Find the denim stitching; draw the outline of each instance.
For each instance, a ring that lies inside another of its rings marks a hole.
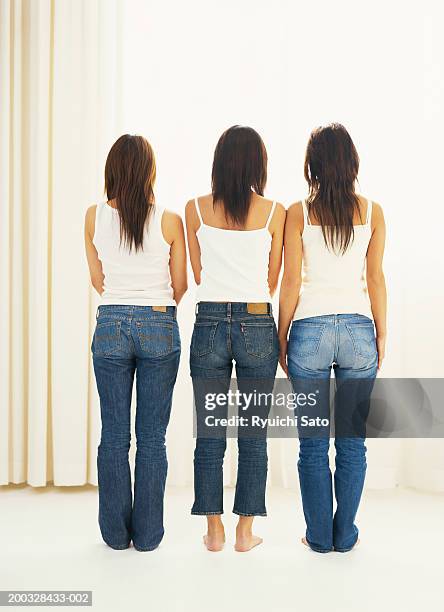
[[[173,337],[173,326],[171,322],[171,324],[148,321],[148,325],[152,323],[156,327],[161,327],[166,329],[170,332],[168,335],[167,346],[165,350],[155,351],[149,350],[145,347],[152,346],[149,342],[142,340],[143,333],[142,332],[143,326],[145,325],[136,320],[136,326],[137,334],[142,351],[146,352],[149,356],[154,357],[160,357],[168,355],[172,353],[174,348]]]
[[[299,323],[300,326],[304,326],[319,327],[321,328],[319,336],[314,351],[300,353],[297,348],[297,343],[295,340],[295,354],[300,357],[315,356],[318,352],[326,326],[325,322],[322,324],[308,323]],[[295,330],[294,334],[298,333]],[[292,330],[293,332],[293,327]]]
[[[197,357],[201,357],[212,352],[214,348],[214,340],[217,328],[218,321],[214,322],[210,322],[196,321],[194,325],[193,333],[190,346],[190,352],[193,356]],[[208,347],[200,351],[193,349],[194,332],[196,327],[212,327],[209,334],[208,343]]]
[[[115,326],[117,330],[116,336],[116,346],[109,351],[97,350],[97,342],[96,333],[94,333],[92,347],[94,347],[93,354],[100,356],[109,356],[121,350],[121,320],[112,321],[97,323],[96,330],[107,325],[111,325]]]
[[[273,349],[273,323],[263,323],[245,322],[241,322],[241,328],[242,334],[244,338],[245,346],[247,353],[252,356],[259,358],[264,358],[268,356],[272,353]],[[263,351],[259,353],[253,351],[251,347],[253,346],[249,344],[248,334],[247,327],[252,327],[269,328],[270,332],[268,341],[268,347]]]
[[[345,326],[351,339],[354,350],[356,356],[365,358],[369,358],[373,356],[375,349],[371,353],[367,354],[362,353],[358,348],[357,343],[355,338],[350,324],[345,323]],[[354,326],[359,327],[372,327],[374,334],[374,329],[373,325],[367,324],[354,324]]]

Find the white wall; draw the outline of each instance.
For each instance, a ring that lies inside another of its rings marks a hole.
[[[360,186],[362,193],[383,204],[388,230],[386,269],[389,292],[389,340],[387,358],[383,372],[385,376],[444,376],[444,364],[442,312],[444,307],[442,235],[444,230],[441,189],[443,120],[440,111],[443,102],[442,55],[439,2],[381,2],[325,1],[311,2],[248,0],[161,2],[129,0],[124,4],[123,37],[122,132],[143,133],[154,146],[158,164],[157,198],[164,205],[181,212],[187,199],[209,191],[213,149],[222,131],[236,122],[251,125],[262,134],[269,153],[269,176],[267,194],[288,205],[307,193],[302,172],[305,143],[312,128],[325,122],[340,121],[349,129],[361,156]],[[184,358],[176,392],[175,413],[169,436],[178,452],[189,453],[193,441],[179,432],[189,432],[191,397],[187,363],[188,344],[193,320],[192,293],[185,298],[181,313]],[[397,479],[394,455],[400,452],[393,446],[380,453],[381,468],[390,470],[389,483]],[[189,466],[175,463],[173,480],[182,481],[181,473],[189,475]]]
[[[439,3],[405,2],[308,2],[253,0],[213,2],[202,0],[161,3],[131,0],[125,3],[123,46],[123,130],[145,134],[155,147],[158,164],[157,196],[160,202],[180,212],[188,198],[209,191],[212,154],[220,133],[235,122],[253,125],[263,137],[269,152],[269,179],[266,193],[287,205],[306,194],[302,171],[305,143],[312,127],[335,120],[344,123],[351,133],[361,157],[360,187],[363,193],[383,204],[388,227],[386,263],[390,303],[390,340],[384,375],[444,375],[443,327],[437,320],[444,303],[444,292],[439,277],[444,261],[441,244],[444,217],[436,177],[440,175],[442,123],[438,105],[443,101],[442,83],[437,87],[440,71],[437,26]]]

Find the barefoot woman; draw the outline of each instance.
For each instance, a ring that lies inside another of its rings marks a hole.
[[[215,151],[212,175],[212,193],[188,202],[186,209],[186,224],[191,262],[197,286],[196,317],[190,352],[190,364],[195,394],[202,381],[212,390],[218,384],[220,390],[227,391],[234,361],[239,386],[254,378],[273,382],[278,362],[278,341],[270,301],[277,285],[281,263],[285,207],[262,197],[266,181],[267,159],[265,147],[259,135],[252,128],[236,126],[226,131],[220,139]],[[244,437],[238,435],[239,462],[233,512],[239,516],[235,547],[238,552],[248,551],[262,541],[251,532],[254,516],[266,516],[265,495],[267,472],[266,437]],[[194,460],[194,481],[195,497],[192,514],[206,516],[208,529],[204,541],[209,551],[221,551],[225,539],[224,528],[221,518],[223,511],[223,464],[226,442],[225,437],[200,436],[198,428]],[[203,409],[196,399],[198,418]]]
[[[381,206],[354,192],[360,159],[351,138],[342,125],[335,124],[315,130],[311,136],[306,151],[305,176],[309,186],[308,201],[296,203],[288,211],[285,233],[285,268],[280,294],[279,331],[281,366],[288,370],[291,380],[306,385],[311,383],[314,390],[330,382],[332,367],[336,378],[336,415],[343,431],[344,416],[350,414],[349,424],[358,423],[353,393],[359,392],[357,407],[365,407],[375,377],[384,357],[386,330],[386,291],[382,264],[385,236],[385,225]],[[347,426],[347,433],[339,435],[336,427],[336,467],[334,481],[336,510],[333,515],[333,489],[328,457],[329,432],[321,436],[302,435],[300,431],[299,475],[303,505],[307,528],[304,542],[317,552],[348,551],[357,543],[358,530],[354,522],[363,488],[366,468],[365,425],[363,421],[362,433]],[[287,347],[287,335],[291,323],[291,331]]]

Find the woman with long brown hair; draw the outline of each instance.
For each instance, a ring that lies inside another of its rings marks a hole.
[[[212,426],[205,427],[207,412],[201,400],[208,393],[227,394],[234,361],[239,390],[249,394],[258,388],[271,392],[278,362],[278,339],[270,301],[277,286],[281,264],[285,208],[264,197],[267,174],[267,156],[264,144],[258,133],[250,127],[234,126],[222,134],[215,150],[212,173],[212,193],[189,201],[185,210],[190,257],[197,288],[196,317],[190,349],[190,364],[197,411],[197,436],[194,460],[194,482],[195,498],[191,514],[207,516],[207,531],[204,542],[209,551],[221,551],[225,540],[224,527],[221,518],[223,511],[223,463],[226,446],[225,431],[223,425],[217,436]],[[240,427],[238,434],[239,461],[233,512],[238,515],[235,549],[240,552],[248,551],[263,541],[251,532],[254,516],[266,516],[265,495],[267,472],[266,435],[247,426],[244,431]],[[223,419],[227,413],[225,405],[216,414]],[[247,420],[248,413],[240,411]]]
[[[308,199],[294,204],[288,210],[284,242],[284,273],[281,287],[279,321],[280,363],[291,379],[295,391],[313,392],[319,398],[311,416],[329,416],[329,386],[332,368],[336,378],[335,417],[336,470],[334,480],[336,510],[333,515],[333,490],[328,458],[330,426],[309,430],[302,419],[298,424],[300,447],[298,467],[303,505],[307,528],[303,542],[317,552],[348,551],[358,542],[358,529],[354,523],[364,483],[366,467],[365,422],[369,394],[385,353],[386,325],[386,290],[382,265],[385,237],[385,225],[381,206],[356,193],[355,188],[359,166],[359,158],[351,137],[342,125],[333,124],[313,130],[308,143],[305,162],[305,175],[309,188]]]
[[[105,169],[105,190],[108,200],[88,209],[85,222],[85,246],[92,284],[101,297],[92,347],[94,368],[100,400],[102,428],[97,460],[99,488],[99,524],[104,542],[114,549],[126,549],[132,541],[138,551],[148,551],[156,548],[164,536],[163,503],[167,466],[165,435],[170,415],[172,396],[180,358],[180,339],[176,316],[177,305],[187,289],[186,252],[183,224],[180,216],[164,209],[155,202],[154,187],[156,172],[154,153],[148,141],[140,135],[127,135],[120,136],[109,152]],[[130,446],[131,400],[135,373],[136,377],[136,429],[137,447],[133,498],[128,454]]]

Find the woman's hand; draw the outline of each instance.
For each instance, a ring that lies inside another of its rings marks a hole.
[[[279,338],[279,363],[288,378],[287,352],[288,346],[288,341],[286,337],[284,338]]]
[[[376,340],[377,349],[378,357],[378,370],[380,370],[381,369],[383,360],[385,356],[386,339],[386,335],[377,335]]]

